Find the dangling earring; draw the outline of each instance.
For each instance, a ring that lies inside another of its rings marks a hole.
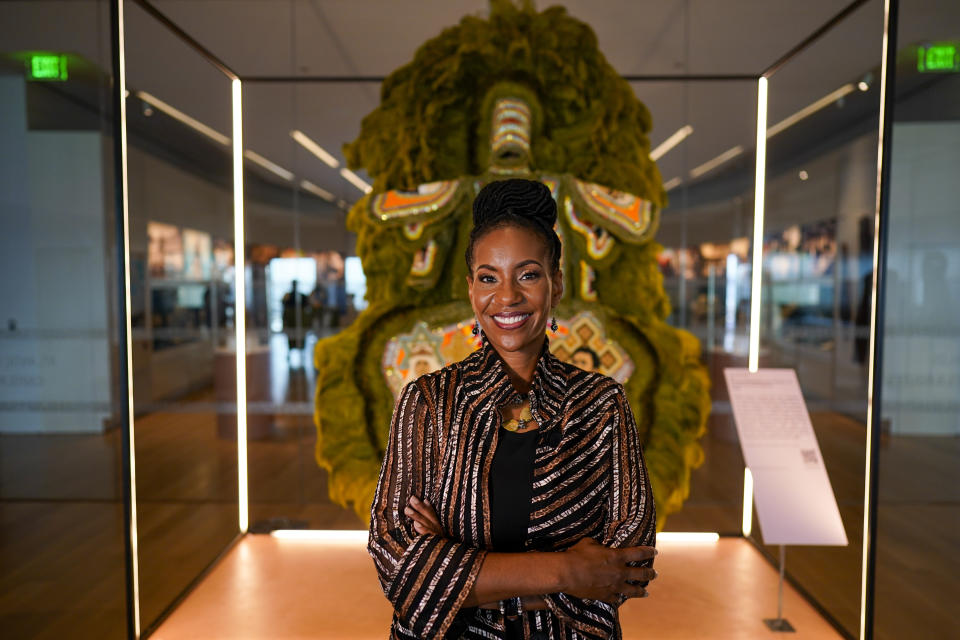
[[[551,331],[555,332],[558,330],[558,326],[555,317],[552,320],[550,327]]]
[[[475,321],[472,327],[471,332],[473,336],[479,336],[481,342],[485,341],[485,337],[482,331],[479,327],[479,322]]]

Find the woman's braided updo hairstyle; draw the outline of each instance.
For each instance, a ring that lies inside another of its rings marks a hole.
[[[509,226],[516,226],[531,230],[542,238],[547,248],[548,264],[551,275],[560,269],[561,242],[554,228],[558,216],[556,204],[548,187],[539,181],[515,178],[489,183],[480,190],[473,203],[473,225],[465,255],[468,272],[473,273],[473,252],[475,243],[490,231]]]

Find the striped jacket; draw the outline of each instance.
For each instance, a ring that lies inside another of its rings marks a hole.
[[[463,360],[412,381],[403,390],[395,408],[372,510],[368,547],[386,595],[395,608],[390,638],[504,638],[503,615],[493,610],[462,607],[491,545],[488,477],[502,419],[498,407],[521,400],[498,353],[485,341],[483,347]],[[603,374],[586,372],[553,356],[545,339],[528,396],[539,429],[526,549],[530,551],[562,551],[588,536],[612,547],[655,544],[655,511],[634,417],[621,384]],[[601,601],[581,599],[564,593],[543,594],[549,609],[523,613],[524,638],[532,640],[621,638],[617,607]],[[417,535],[403,510],[411,493],[430,502],[436,510],[445,535]]]

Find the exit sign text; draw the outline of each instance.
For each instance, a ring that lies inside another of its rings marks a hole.
[[[918,58],[917,63],[918,71],[923,72],[955,72],[960,71],[960,53],[956,44],[933,44],[931,45],[918,47]]]
[[[66,81],[68,76],[67,65],[67,56],[63,55],[49,54],[34,54],[29,58],[28,69],[30,79],[34,80],[57,81]]]

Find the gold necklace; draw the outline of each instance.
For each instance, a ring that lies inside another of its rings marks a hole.
[[[524,406],[521,411],[520,418],[518,419],[511,419],[504,423],[502,427],[511,432],[515,432],[525,428],[527,423],[533,419],[533,417],[529,406]]]

